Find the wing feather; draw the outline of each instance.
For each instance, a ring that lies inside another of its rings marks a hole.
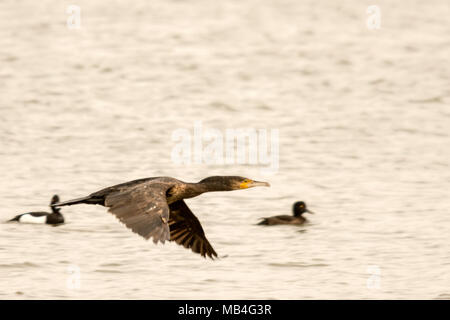
[[[186,248],[190,248],[193,252],[201,254],[204,258],[207,254],[210,258],[217,257],[217,254],[207,239],[199,221],[192,212],[183,200],[180,200],[173,203],[169,206],[170,212],[170,218],[169,222],[170,228],[170,240],[175,242],[180,245],[182,245]]]
[[[108,211],[114,215],[121,222],[128,228],[146,239],[153,237],[153,242],[157,243],[159,241],[164,243],[166,240],[170,240],[170,233],[168,224],[169,216],[169,208],[166,198],[166,191],[170,186],[166,184],[150,182],[137,185],[133,187],[108,194],[105,198],[105,206],[109,208]]]

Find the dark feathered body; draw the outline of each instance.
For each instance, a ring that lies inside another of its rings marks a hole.
[[[205,192],[218,191],[230,191],[268,184],[240,177],[211,177],[204,179],[198,183],[187,183],[171,177],[153,177],[151,178],[139,179],[109,187],[93,193],[88,196],[55,204],[55,207],[78,204],[98,204],[109,208],[109,211],[130,229],[146,239],[152,238],[155,243],[168,240],[173,241],[202,255],[212,257],[217,255],[206,237],[200,222],[191,211],[183,200],[195,197]]]
[[[145,178],[131,181],[105,188],[89,195],[89,196],[59,203],[58,206],[72,205],[84,203],[85,204],[98,204],[104,206],[105,204],[105,198],[109,195],[118,192],[122,192],[126,190],[129,190],[136,186],[151,182],[152,185],[157,184],[162,187],[167,187],[166,196],[167,203],[170,204],[179,200],[190,198],[200,195],[201,193],[209,191],[194,183],[186,183],[177,179],[169,177],[153,177],[149,178]]]
[[[291,216],[287,215],[280,215],[266,218],[262,218],[262,221],[257,224],[259,225],[301,225],[309,221],[301,215],[306,212],[310,213],[314,213],[308,209],[307,209],[306,205],[303,201],[299,201],[294,204],[292,209],[293,213]]]
[[[306,218],[299,216],[301,217],[297,217],[286,215],[278,215],[280,216],[276,216],[267,218],[263,218],[263,220],[257,225],[278,225],[282,224],[301,225],[308,221],[307,220]]]

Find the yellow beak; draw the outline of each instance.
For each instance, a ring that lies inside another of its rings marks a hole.
[[[263,186],[270,187],[270,184],[268,182],[264,182],[256,181],[251,180],[251,181],[241,183],[240,186],[241,189],[251,188],[252,187]]]

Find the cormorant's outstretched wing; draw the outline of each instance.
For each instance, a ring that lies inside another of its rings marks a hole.
[[[165,240],[170,240],[170,236],[168,223],[169,219],[169,209],[166,198],[166,192],[170,185],[161,183],[144,183],[133,187],[106,195],[105,200],[105,206],[109,208],[109,212],[113,214],[132,231],[147,239],[152,237],[154,244],[161,240],[164,244]]]
[[[170,218],[169,222],[170,230],[170,240],[182,245],[186,248],[191,248],[192,252],[201,254],[204,258],[207,254],[210,258],[217,257],[217,254],[207,239],[199,221],[192,212],[183,200],[180,200],[173,203],[169,206],[170,210]]]

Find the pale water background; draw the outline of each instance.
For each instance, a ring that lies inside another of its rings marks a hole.
[[[77,1],[28,1],[1,1],[0,6],[0,185],[2,222],[22,212],[46,209],[54,192],[66,199],[82,196],[107,186],[137,178],[166,175],[193,182],[210,175],[241,175],[270,182],[272,187],[206,195],[186,201],[201,221],[211,243],[223,259],[208,261],[175,244],[152,245],[129,231],[102,207],[81,205],[63,209],[68,224],[58,227],[0,223],[0,298],[39,299],[115,298],[120,299],[259,299],[450,298],[450,132],[450,44],[449,1],[312,1],[283,0],[275,1]],[[172,132],[176,127],[192,130],[195,120],[210,128],[257,128],[280,129],[280,170],[271,176],[261,174],[260,166],[177,165],[171,162]],[[260,216],[290,213],[292,202],[304,199],[317,214],[311,217],[311,224],[302,228],[254,226]],[[68,30],[66,8],[70,3],[81,6],[81,30]],[[381,7],[381,30],[368,30],[366,8],[374,3]]]

